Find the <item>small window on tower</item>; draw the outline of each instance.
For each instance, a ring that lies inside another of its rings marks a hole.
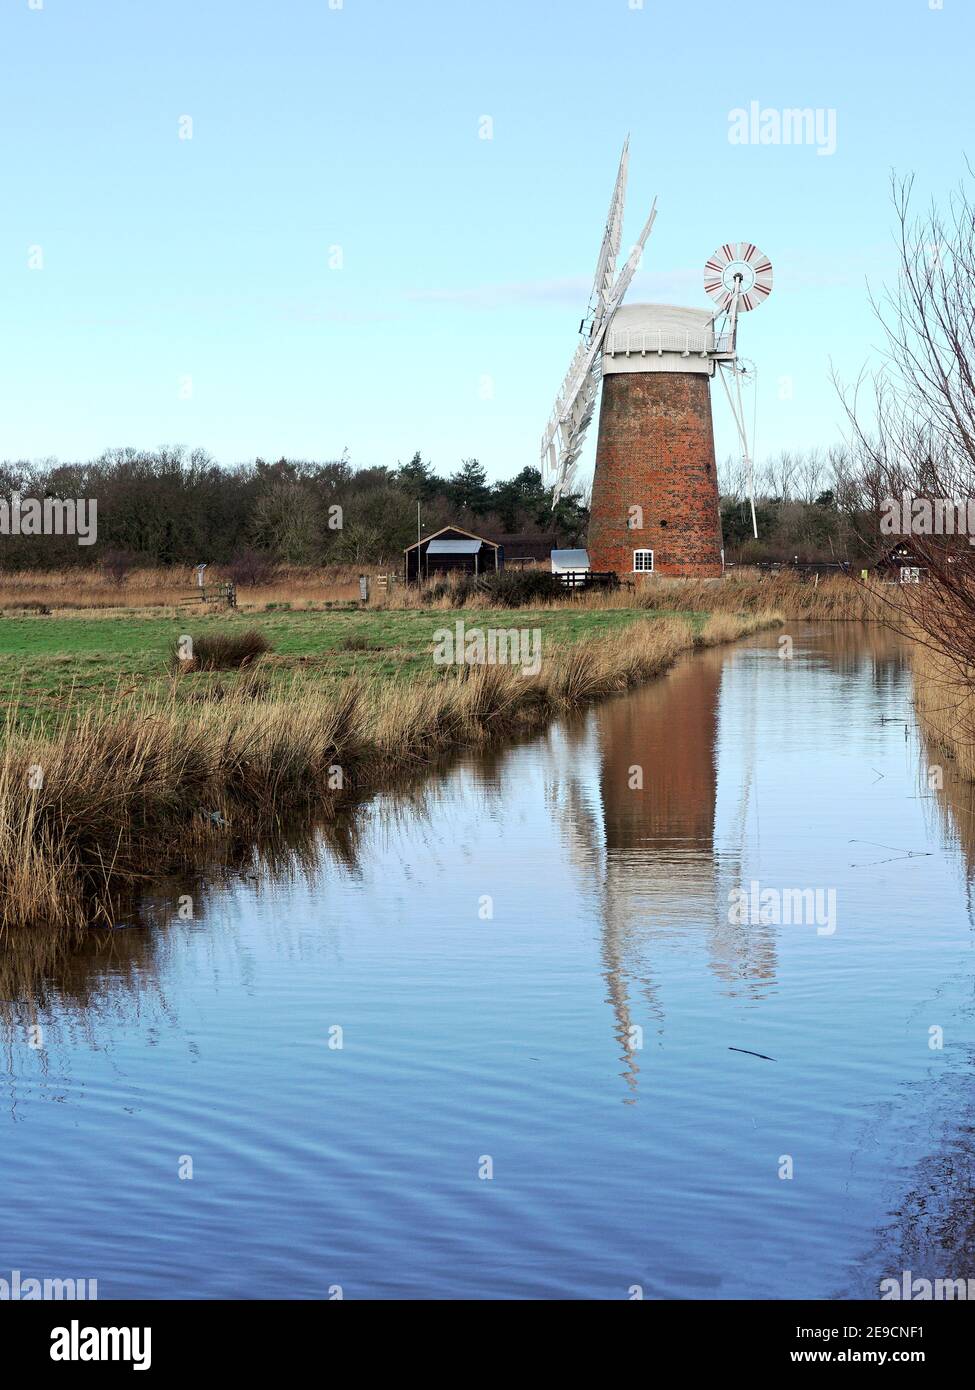
[[[653,551],[650,549],[638,549],[633,551],[633,571],[636,573],[649,573],[653,572]]]

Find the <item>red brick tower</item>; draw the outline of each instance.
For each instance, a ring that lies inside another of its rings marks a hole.
[[[593,487],[588,549],[591,569],[631,576],[646,573],[716,578],[722,573],[720,520],[708,376],[703,374],[663,372],[619,372],[604,377]]]
[[[607,333],[589,537],[590,568],[632,578],[653,573],[689,577],[719,577],[722,571],[721,534],[710,397],[710,376],[714,369],[714,339],[710,312],[661,306],[636,305],[619,308]]]

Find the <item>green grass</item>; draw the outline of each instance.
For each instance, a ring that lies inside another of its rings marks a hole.
[[[168,687],[167,657],[174,640],[182,635],[232,628],[260,628],[274,649],[264,669],[273,684],[287,685],[296,674],[328,686],[354,675],[369,680],[435,681],[442,673],[430,660],[435,631],[462,619],[467,627],[541,628],[543,647],[568,644],[593,635],[614,633],[649,614],[643,609],[570,609],[285,611],[260,614],[217,615],[101,616],[0,618],[0,698],[6,707],[16,706],[20,726],[37,719],[48,725],[62,715],[108,698],[123,701]],[[222,674],[201,672],[182,678],[203,688]],[[707,615],[695,613],[685,615],[699,628]]]

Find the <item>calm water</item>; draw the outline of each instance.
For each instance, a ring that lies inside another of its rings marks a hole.
[[[875,1297],[879,1278],[901,1272],[974,1277],[973,1187],[971,805],[958,784],[931,792],[903,654],[892,640],[864,629],[793,627],[795,659],[779,660],[776,634],[687,660],[659,683],[501,754],[460,764],[417,793],[372,802],[343,833],[294,858],[290,871],[158,890],[171,922],[108,933],[41,976],[5,961],[0,1275],[97,1278],[100,1296],[217,1297],[421,1296],[626,1298],[635,1284],[649,1297]],[[729,924],[729,892],[754,880],[763,887],[836,890],[836,928]],[[194,920],[174,917],[178,894],[194,892]],[[42,1024],[44,1047],[30,1047],[30,1021]],[[943,1049],[928,1046],[933,1026],[944,1029]],[[778,1177],[787,1154],[795,1176]]]

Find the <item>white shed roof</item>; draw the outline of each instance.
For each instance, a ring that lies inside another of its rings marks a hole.
[[[551,551],[551,563],[553,572],[558,572],[570,570],[590,570],[590,562],[587,550],[583,549],[564,549]]]
[[[427,554],[436,555],[446,555],[475,554],[481,549],[482,541],[478,539],[435,539],[430,541],[427,550]]]

